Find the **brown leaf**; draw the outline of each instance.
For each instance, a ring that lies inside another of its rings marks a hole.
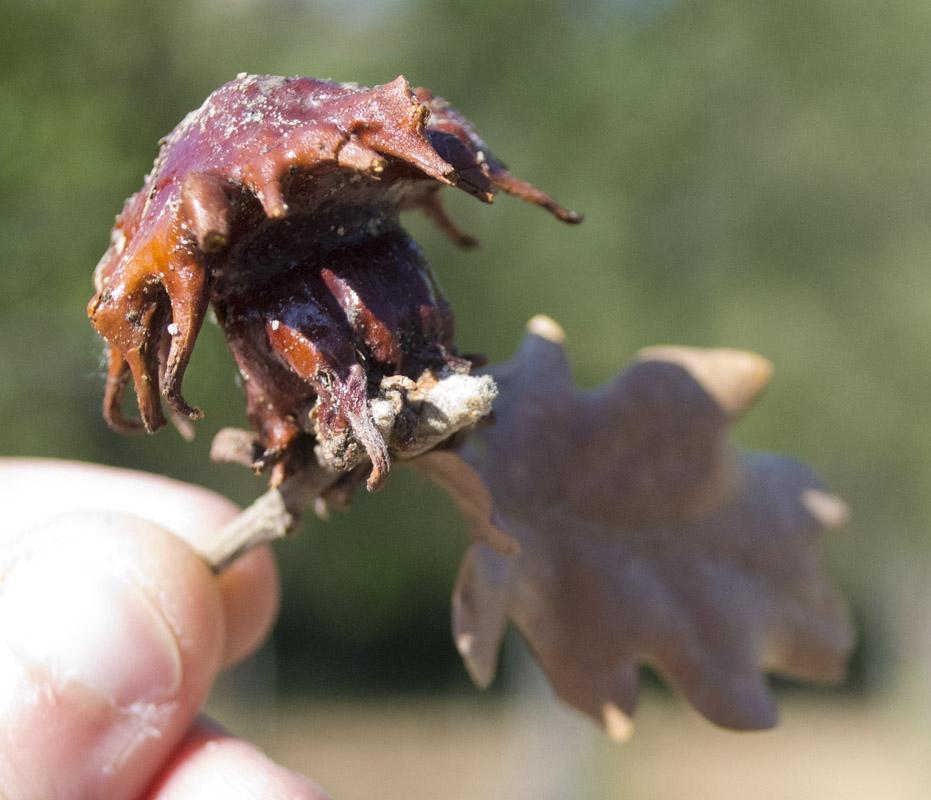
[[[776,711],[766,685],[766,670],[809,681],[841,680],[854,638],[843,602],[819,571],[814,550],[818,535],[843,523],[847,511],[842,501],[825,491],[807,466],[783,456],[741,453],[730,440],[729,428],[749,407],[769,380],[771,365],[749,352],[671,347],[644,350],[624,373],[597,391],[574,389],[557,325],[537,317],[515,359],[492,370],[500,390],[495,425],[475,433],[459,467],[466,476],[475,471],[487,487],[493,505],[485,519],[477,521],[474,494],[457,490],[449,463],[442,483],[470,513],[476,539],[462,565],[454,598],[454,634],[473,680],[484,687],[493,679],[505,623],[511,618],[526,638],[559,697],[600,721],[618,739],[629,734],[639,689],[638,664],[650,664],[712,722],[735,729],[768,728],[776,723]],[[520,555],[506,555],[491,549],[490,524],[518,540]]]

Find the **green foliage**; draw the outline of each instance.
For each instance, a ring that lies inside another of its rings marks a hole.
[[[748,447],[788,451],[811,463],[853,507],[854,522],[829,544],[830,563],[847,590],[868,605],[877,569],[897,565],[891,551],[925,553],[931,514],[930,370],[923,351],[931,333],[931,295],[926,288],[931,132],[931,9],[922,4],[784,0],[756,5],[727,0],[507,4],[456,0],[377,0],[356,4],[242,0],[145,3],[99,0],[63,3],[0,1],[0,281],[0,442],[5,453],[80,458],[158,471],[211,486],[245,503],[261,491],[261,482],[239,469],[209,465],[206,452],[213,432],[244,418],[233,369],[217,330],[207,330],[198,343],[185,394],[208,412],[192,445],[170,432],[134,439],[110,433],[100,420],[100,346],[84,314],[93,269],[123,198],[137,189],[156,152],[156,142],[215,87],[242,71],[329,77],[372,85],[403,74],[453,100],[515,171],[588,217],[581,228],[567,230],[537,211],[502,196],[490,210],[461,195],[447,198],[456,217],[485,243],[482,251],[457,253],[419,218],[410,221],[457,310],[460,346],[501,360],[512,354],[527,318],[544,311],[563,323],[580,381],[591,386],[610,377],[640,346],[664,342],[741,347],[761,352],[777,365],[769,395],[740,430]],[[283,546],[288,555],[284,631],[324,631],[358,659],[360,641],[379,651],[439,629],[465,534],[448,503],[413,479],[394,477],[383,497],[365,498],[351,514]],[[304,642],[281,634],[296,651]]]

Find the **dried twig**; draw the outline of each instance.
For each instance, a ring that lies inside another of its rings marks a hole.
[[[383,379],[379,393],[369,403],[375,423],[388,444],[389,452],[394,460],[410,460],[446,442],[457,433],[473,427],[490,414],[492,402],[498,393],[491,376],[454,374],[438,379],[427,371],[417,382],[398,376]],[[241,555],[258,545],[288,535],[297,527],[302,510],[325,507],[325,500],[345,483],[347,496],[364,477],[364,465],[349,472],[339,472],[321,463],[312,462],[307,468],[290,475],[278,486],[270,489],[224,527],[215,532],[201,548],[201,553],[213,570],[220,572]],[[247,432],[228,429],[219,433],[212,449],[213,460],[240,462],[249,458],[253,436]]]

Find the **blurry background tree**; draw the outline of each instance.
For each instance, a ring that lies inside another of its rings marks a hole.
[[[159,139],[218,86],[241,72],[305,75],[375,85],[403,75],[445,96],[478,125],[494,151],[520,174],[588,217],[581,229],[569,230],[502,196],[492,212],[450,192],[451,213],[484,242],[478,252],[458,252],[419,218],[408,220],[457,311],[459,346],[503,361],[516,349],[527,318],[546,312],[566,327],[571,358],[583,386],[604,382],[641,346],[666,342],[751,349],[774,361],[777,370],[765,401],[737,431],[746,447],[787,451],[807,462],[853,507],[852,523],[826,543],[826,565],[857,608],[863,641],[857,686],[890,687],[916,654],[931,660],[931,633],[922,612],[931,597],[927,580],[931,521],[931,370],[924,352],[931,335],[927,264],[931,246],[931,5],[900,0],[881,3],[797,0],[751,4],[734,0],[554,0],[527,4],[455,0],[182,0],[138,4],[123,0],[0,0],[0,449],[7,454],[76,458],[155,471],[209,486],[247,504],[265,485],[239,468],[212,466],[206,452],[216,429],[242,423],[242,400],[220,332],[208,326],[199,340],[185,394],[207,412],[191,445],[172,432],[133,438],[112,434],[101,421],[102,347],[85,316],[93,267],[106,248],[113,218],[150,168]],[[282,545],[286,577],[284,613],[275,635],[282,687],[314,691],[446,689],[468,682],[449,635],[448,597],[466,540],[464,525],[447,499],[425,482],[398,470],[378,497],[359,497],[352,512]],[[917,624],[902,632],[906,596]]]

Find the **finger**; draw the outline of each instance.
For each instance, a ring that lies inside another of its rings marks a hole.
[[[149,521],[110,512],[85,512],[51,522],[23,537],[16,548],[2,551],[0,563],[0,796],[10,800],[73,797],[133,798],[139,795],[184,735],[201,706],[224,657],[224,603],[214,576],[184,542]]]
[[[263,546],[242,556],[216,578],[224,607],[226,623],[226,638],[223,665],[228,666],[241,660],[255,651],[267,638],[277,617],[280,606],[280,584],[278,568],[269,547]]]
[[[232,502],[215,493],[193,485],[146,473],[91,464],[46,459],[1,459],[0,464],[0,496],[4,501],[0,526],[0,537],[6,538],[18,535],[46,519],[73,511],[103,508],[153,520],[195,545],[204,534],[229,520],[239,511]]]
[[[9,547],[29,529],[44,520],[79,510],[102,509],[125,512],[154,521],[182,537],[196,549],[208,534],[238,513],[237,506],[225,498],[203,488],[147,473],[76,462],[39,459],[0,459],[0,497],[4,498],[0,519],[0,544]],[[254,651],[269,634],[280,605],[279,574],[270,549],[263,547],[241,558],[218,578],[227,621],[225,665],[235,663]]]
[[[272,762],[254,746],[230,736],[206,720],[199,719],[146,796],[146,800],[192,800],[196,798],[223,798],[227,800],[251,800],[256,797],[265,800],[327,800],[327,796],[316,786],[304,778]]]

